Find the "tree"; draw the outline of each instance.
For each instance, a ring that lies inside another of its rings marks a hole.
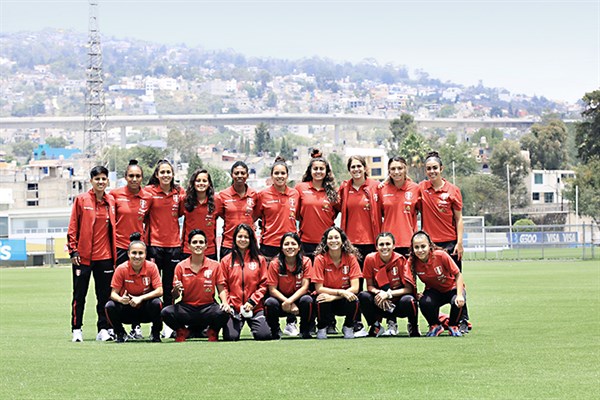
[[[511,191],[511,198],[512,206],[519,207],[523,207],[529,204],[529,200],[524,182],[525,177],[528,175],[530,169],[528,160],[522,154],[518,143],[510,140],[506,140],[496,145],[490,157],[490,168],[493,174],[500,178],[506,185],[507,179],[506,177],[507,173],[506,167],[508,164],[510,176],[509,179]]]
[[[459,178],[457,183],[460,188],[463,198],[463,214],[470,216],[484,216],[486,223],[493,225],[506,225],[508,222],[508,215],[507,211],[508,207],[507,200],[506,184],[497,176],[490,174],[475,174]]]
[[[203,168],[203,163],[200,157],[196,154],[194,154],[189,161],[188,165],[188,169],[186,179],[186,185],[192,175],[196,170],[196,169],[200,169]]]
[[[480,144],[482,136],[486,138],[486,142],[488,146],[492,148],[498,143],[502,141],[504,137],[504,133],[500,129],[494,128],[481,128],[476,132],[474,133],[471,139],[471,143],[476,144]]]
[[[341,156],[335,153],[331,153],[327,158],[330,164],[333,173],[338,184],[338,185],[344,180],[348,179],[349,175],[345,164]]]
[[[287,160],[292,160],[293,156],[293,151],[291,147],[288,144],[285,138],[286,137],[283,137],[281,143],[279,155]]]
[[[396,154],[398,154],[405,158],[408,164],[410,177],[417,182],[421,181],[425,178],[424,167],[425,159],[430,147],[425,138],[415,131],[410,131],[400,145]]]
[[[458,143],[456,134],[449,134],[445,142],[439,149],[440,156],[446,167],[446,175],[451,171],[453,161],[455,165],[455,173],[460,176],[466,176],[475,173],[478,169],[477,163],[471,153],[471,148],[466,142]]]
[[[27,140],[22,140],[12,145],[12,151],[15,156],[20,157],[29,157],[33,155],[33,150],[38,146],[34,142]]]
[[[544,124],[534,124],[531,128],[531,132],[521,137],[521,147],[530,152],[531,165],[533,168],[540,169],[554,170],[559,169],[565,166],[567,159],[567,149],[566,145],[567,139],[567,127],[561,120],[553,119]]]
[[[45,139],[46,144],[52,148],[64,148],[70,144],[64,137],[60,136],[50,136]]]
[[[188,162],[196,152],[197,148],[194,144],[198,142],[197,139],[193,133],[187,131],[183,133],[178,128],[172,128],[168,133],[167,140],[167,144],[169,148],[172,152],[178,152],[182,162]]]
[[[205,167],[209,173],[213,182],[215,193],[227,188],[231,185],[231,178],[229,174],[224,170],[211,164],[207,163]]]
[[[399,151],[400,146],[409,133],[416,133],[416,128],[413,116],[404,112],[400,117],[395,119],[390,122],[391,137],[387,141],[387,145],[388,155],[391,157],[398,155],[402,155]]]
[[[167,151],[164,149],[146,146],[134,146],[129,151],[129,159],[137,159],[144,172],[144,178],[147,182],[153,172],[156,165],[158,161],[165,158]]]
[[[571,182],[568,185],[565,195],[574,205],[575,201],[575,187],[578,186],[579,198],[578,204],[580,214],[589,216],[594,220],[596,224],[600,224],[600,175],[598,172],[600,169],[600,154],[589,160],[586,164],[582,164],[576,168],[576,178]]]
[[[261,155],[266,152],[270,151],[272,144],[272,140],[270,135],[269,128],[267,124],[261,122],[255,129],[255,152],[257,155]]]
[[[585,163],[596,156],[600,156],[600,89],[595,91],[586,93],[583,98],[586,107],[582,114],[584,121],[576,124],[576,142],[579,158]]]

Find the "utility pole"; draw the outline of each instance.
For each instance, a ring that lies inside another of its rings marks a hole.
[[[88,63],[86,73],[86,112],[84,120],[84,147],[83,151],[86,157],[90,162],[92,158],[98,159],[107,141],[105,97],[103,82],[102,52],[98,22],[98,0],[89,0],[89,34],[87,47],[88,49]]]

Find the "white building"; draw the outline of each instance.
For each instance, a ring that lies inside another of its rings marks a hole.
[[[537,170],[533,169],[525,182],[531,199],[532,205],[539,204],[559,204],[566,203],[569,201],[563,198],[563,193],[565,189],[566,180],[575,177],[575,172],[572,170]]]

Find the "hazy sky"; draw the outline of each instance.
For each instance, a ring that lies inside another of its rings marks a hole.
[[[574,102],[586,92],[600,88],[600,0],[492,1],[405,1],[399,0],[377,1],[337,1],[331,0],[305,1],[281,0],[277,1],[133,0],[99,0],[99,23],[101,34],[123,38],[133,38],[168,44],[185,43],[190,46],[200,45],[208,49],[232,49],[245,55],[295,59],[317,55],[331,58],[337,61],[359,61],[365,58],[374,58],[381,63],[389,62],[407,66],[411,72],[420,67],[436,78],[468,85],[483,81],[485,86],[504,87],[515,93],[543,95],[551,99]],[[88,31],[88,0],[59,1],[55,0],[0,0],[0,31],[38,30],[45,27],[70,28],[83,32]]]

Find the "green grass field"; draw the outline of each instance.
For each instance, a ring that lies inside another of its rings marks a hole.
[[[122,344],[95,341],[94,299],[90,295],[86,308],[83,343],[70,343],[69,319],[71,285],[69,268],[37,269],[0,269],[0,399],[139,399],[162,398],[273,399],[439,399],[523,399],[598,399],[600,395],[600,267],[599,261],[539,262],[505,262],[467,262],[465,268],[469,307],[474,329],[467,337],[407,338],[403,328],[403,337],[346,340],[333,338],[323,341],[288,338],[274,342],[253,342],[246,329],[244,340],[234,343],[209,343],[204,340],[192,340],[182,344],[167,340],[162,343],[130,342]],[[143,326],[144,334],[148,334],[149,326]],[[427,329],[422,319],[421,330]]]

